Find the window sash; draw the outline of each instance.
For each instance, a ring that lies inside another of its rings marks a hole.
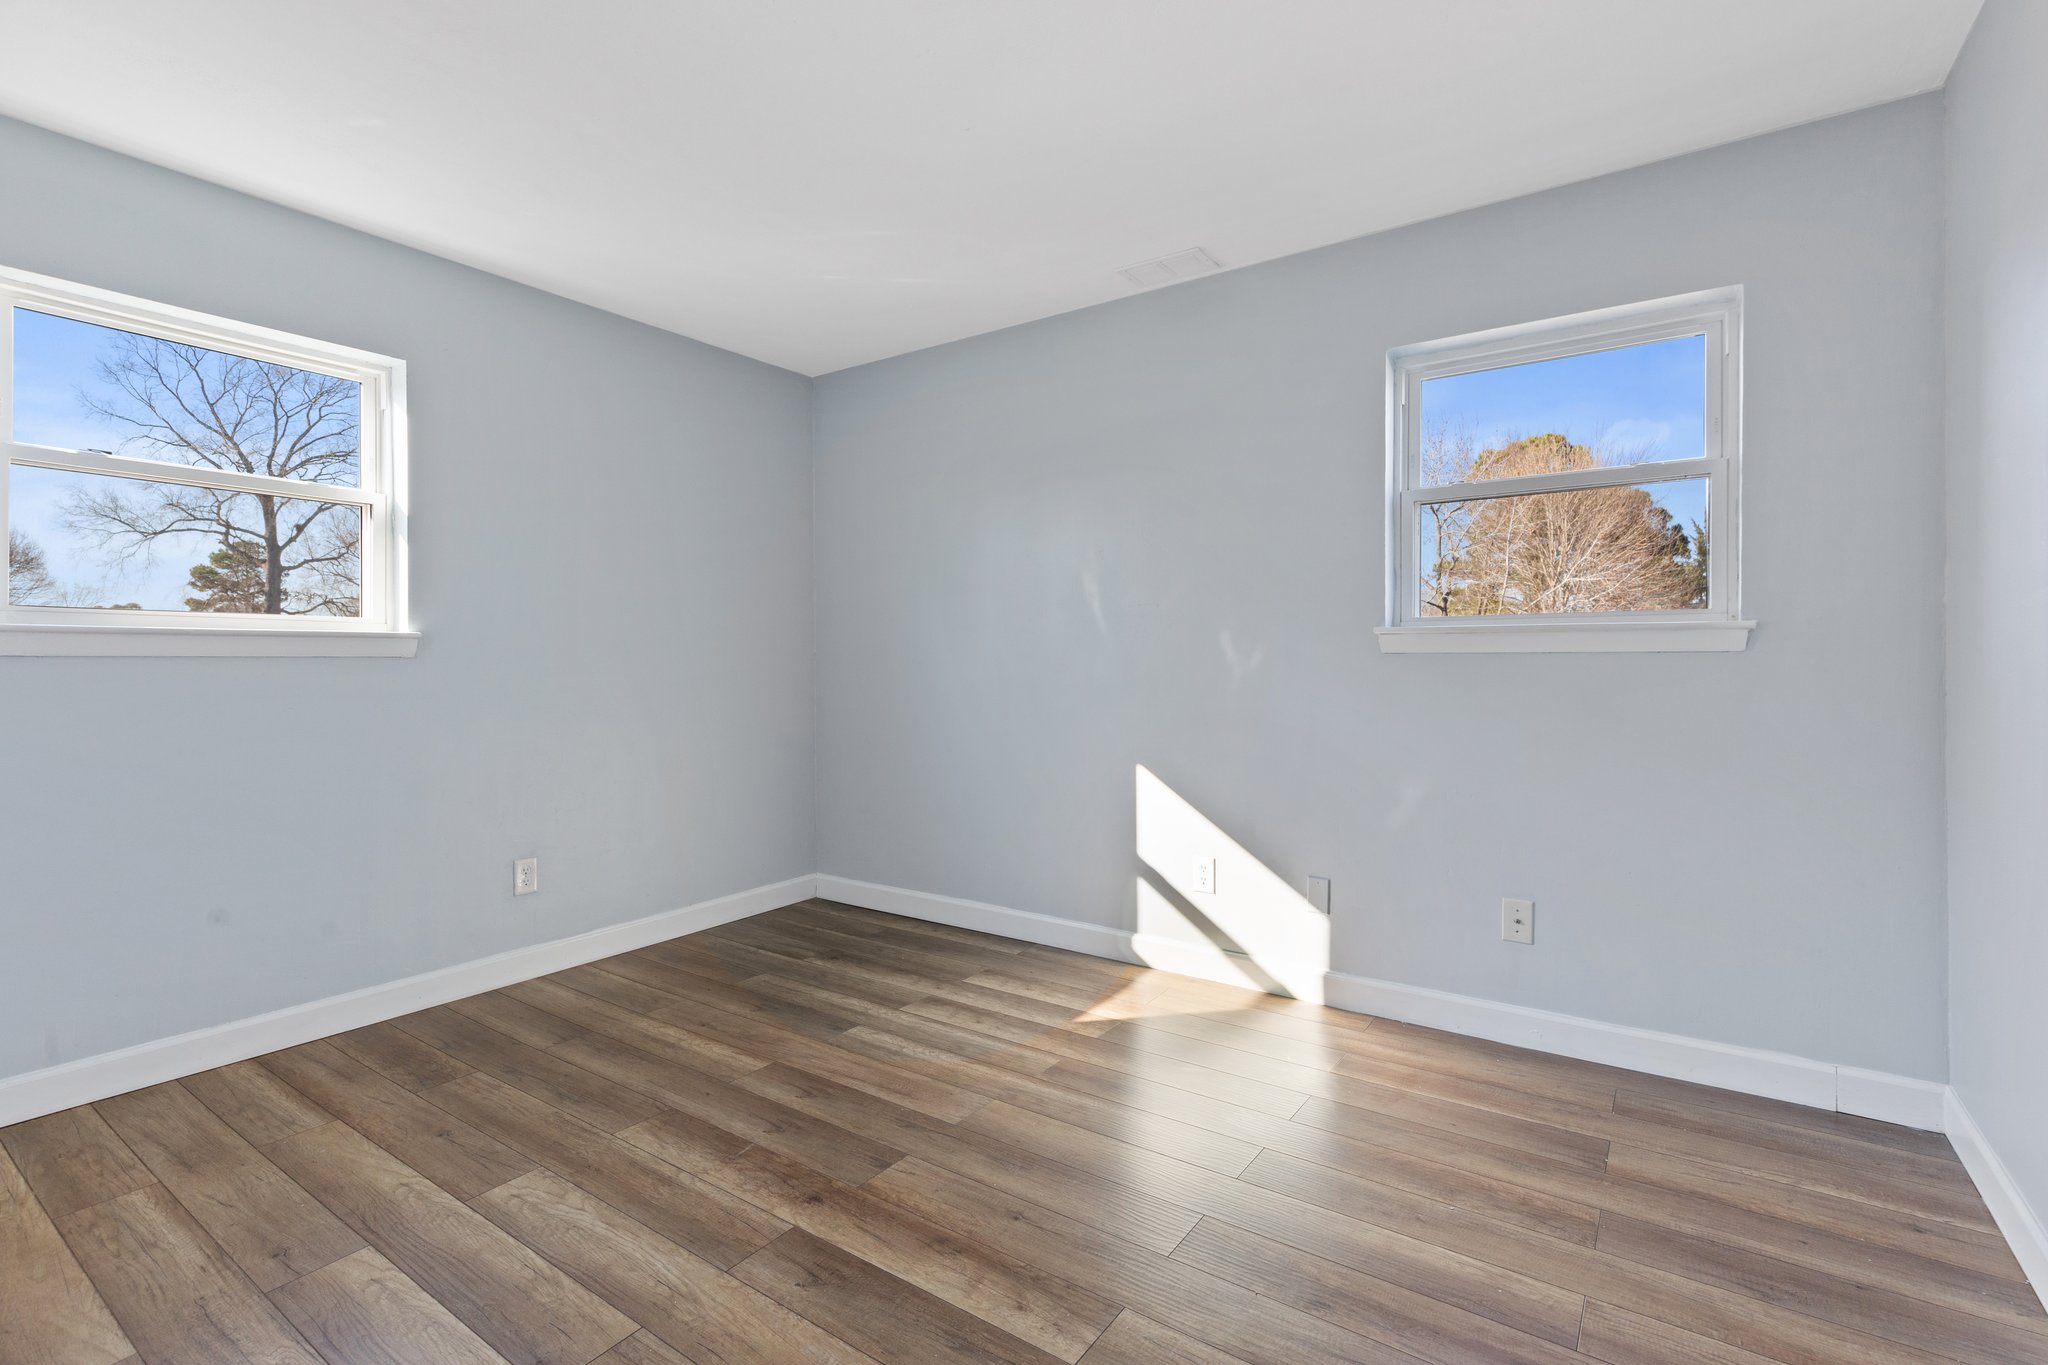
[[[126,630],[249,632],[375,633],[407,630],[403,361],[22,272],[0,268],[0,526],[10,526],[8,471],[17,465],[360,507],[362,514],[361,615],[349,617],[183,612],[167,610],[122,611],[116,623],[105,610],[19,605],[11,601],[8,564],[0,559],[0,626],[64,624]],[[14,310],[18,308],[349,380],[360,385],[358,483],[355,487],[14,442]]]
[[[381,493],[350,486],[249,474],[202,465],[190,465],[89,451],[6,442],[6,463],[102,476],[374,508],[388,502]]]
[[[1720,458],[1705,457],[1682,460],[1648,462],[1580,470],[1560,471],[1498,479],[1439,485],[1408,490],[1402,496],[1418,506],[1444,502],[1479,501],[1530,494],[1618,486],[1638,486],[1642,484],[1715,477],[1725,472],[1728,463]]]
[[[1387,622],[1392,627],[1461,630],[1511,629],[1520,624],[1739,620],[1738,424],[1740,375],[1739,290],[1725,290],[1396,349],[1388,356],[1389,456]],[[1672,611],[1505,614],[1473,617],[1426,617],[1421,613],[1418,511],[1428,504],[1705,478],[1710,545],[1707,607]],[[1703,452],[1701,457],[1431,486],[1421,483],[1423,380],[1480,372],[1694,335],[1705,336]]]

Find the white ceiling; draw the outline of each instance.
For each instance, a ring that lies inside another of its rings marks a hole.
[[[1923,91],[1942,84],[1980,0],[673,0],[351,0],[343,5],[247,0],[0,0],[0,111],[811,375],[1134,293],[1117,268],[1198,245],[1230,268]]]

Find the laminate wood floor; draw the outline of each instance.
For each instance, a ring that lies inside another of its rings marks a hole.
[[[672,1365],[690,1362],[1081,1362],[1085,1365],[1359,1362],[1999,1362],[2048,1360],[2048,1319],[1943,1137],[1537,1054],[1063,952],[817,901],[0,1131],[0,1365],[257,1361]]]

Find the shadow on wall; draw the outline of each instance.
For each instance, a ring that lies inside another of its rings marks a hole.
[[[1135,954],[1148,965],[1320,1003],[1324,976],[1329,968],[1329,918],[1143,765],[1135,768],[1137,876]]]

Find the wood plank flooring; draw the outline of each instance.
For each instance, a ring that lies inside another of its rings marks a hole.
[[[1500,1046],[1049,949],[815,901],[440,1008],[0,1130],[0,1365],[211,1365],[218,1361],[558,1365],[908,1365],[947,1361],[1098,1365],[1349,1362],[1669,1362],[2048,1362],[2048,1319],[1944,1138]]]

